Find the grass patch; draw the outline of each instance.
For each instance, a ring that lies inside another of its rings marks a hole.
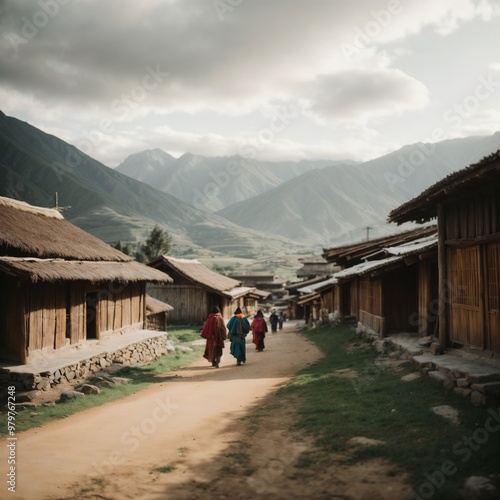
[[[220,469],[223,474],[237,476],[237,475],[249,477],[256,471],[251,465],[251,458],[249,452],[251,445],[244,441],[233,441],[228,451],[224,454],[223,461],[225,462]]]
[[[365,342],[359,339],[351,328],[340,326],[306,331],[302,334],[318,345],[326,356],[301,372],[286,386],[277,392],[281,397],[299,399],[295,429],[314,436],[322,457],[303,456],[299,463],[301,467],[311,467],[320,460],[328,462],[328,455],[349,450],[347,464],[375,458],[384,458],[409,475],[412,488],[417,492],[424,483],[428,483],[440,499],[456,499],[465,479],[471,475],[495,476],[498,484],[497,458],[500,454],[500,422],[499,408],[476,407],[467,399],[443,388],[440,384],[425,376],[407,384],[399,379],[417,368],[411,363],[395,365]],[[432,412],[431,407],[446,404],[453,406],[460,412],[460,423],[456,425]],[[384,444],[349,448],[348,440],[360,436],[378,440]],[[445,467],[454,472],[442,476],[445,480],[443,485],[439,479]],[[491,418],[493,413],[498,415],[498,422]],[[491,423],[491,432],[487,431],[487,422]],[[434,477],[434,484],[428,479]]]
[[[174,342],[179,344],[190,343],[199,340],[203,340],[200,334],[201,329],[202,325],[196,326],[178,326],[176,325],[168,328],[168,338]]]
[[[82,487],[79,492],[82,494],[88,493],[92,493],[98,491],[102,491],[106,485],[106,481],[102,478],[93,478],[90,485]]]
[[[164,465],[166,466],[161,466],[157,468],[154,469],[154,471],[161,473],[168,473],[173,471],[177,469],[176,468],[174,465]]]
[[[123,377],[129,379],[127,383],[116,385],[102,385],[102,380],[93,376],[83,382],[99,385],[101,393],[78,398],[72,399],[49,406],[42,405],[35,408],[18,409],[16,417],[16,433],[24,431],[34,427],[39,427],[51,421],[67,417],[78,412],[124,398],[154,384],[165,382],[175,377],[175,370],[198,358],[204,349],[200,346],[193,346],[193,352],[184,352],[177,350],[175,354],[164,355],[148,365],[140,366],[126,366],[113,376]],[[7,412],[3,410],[0,414],[0,435],[7,435]]]

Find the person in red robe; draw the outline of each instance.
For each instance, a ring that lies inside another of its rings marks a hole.
[[[256,346],[256,350],[259,352],[263,351],[265,347],[264,342],[265,334],[268,330],[266,322],[263,314],[261,310],[259,310],[253,320],[250,326],[253,336],[253,342]]]
[[[220,363],[227,336],[227,329],[220,311],[219,307],[214,306],[210,314],[204,324],[201,330],[201,336],[206,339],[205,351],[203,356],[215,367],[218,368]]]

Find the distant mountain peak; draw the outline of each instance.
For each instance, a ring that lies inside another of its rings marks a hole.
[[[28,124],[1,114],[0,119],[0,197],[6,197],[38,206],[52,206],[54,192],[58,192],[60,203],[72,205],[63,216],[72,223],[108,243],[119,241],[129,243],[142,242],[157,223],[171,234],[177,252],[201,248],[227,254],[261,254],[263,249],[269,249],[270,254],[279,251],[284,245],[290,248],[295,244],[278,236],[272,238],[241,227],[219,216],[199,209],[173,195],[159,190],[108,167],[54,136],[49,135]],[[159,149],[138,153],[135,157],[145,160],[141,168],[149,174],[151,167],[160,171],[170,168],[167,163],[176,163],[175,158]],[[68,150],[78,155],[78,165],[68,165],[66,161]]]

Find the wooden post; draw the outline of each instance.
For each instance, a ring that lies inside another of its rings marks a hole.
[[[439,334],[439,340],[443,349],[446,349],[447,345],[447,301],[446,299],[448,295],[447,284],[446,248],[445,247],[445,217],[443,204],[441,202],[437,207],[438,242],[438,285],[439,295],[438,312]]]

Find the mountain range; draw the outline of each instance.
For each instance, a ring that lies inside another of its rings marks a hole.
[[[177,197],[189,204],[206,211],[215,212],[238,202],[243,201],[275,188],[299,175],[327,166],[354,163],[350,161],[330,161],[324,160],[295,162],[291,161],[273,162],[250,159],[241,156],[221,157],[207,157],[186,153],[177,159],[160,149],[153,149],[128,156],[115,170]]]
[[[401,231],[398,227],[386,223],[387,214],[394,208],[417,195],[426,188],[453,172],[477,161],[500,148],[500,132],[490,136],[475,136],[462,139],[445,140],[437,143],[417,143],[370,161],[359,163],[348,161],[259,162],[238,156],[211,158],[186,154],[177,159],[159,149],[143,151],[127,158],[118,166],[117,170],[161,189],[205,210],[216,210],[216,214],[239,225],[269,235],[280,235],[296,242],[311,246],[327,246],[352,240],[357,241],[369,234],[380,236]]]
[[[284,251],[306,251],[364,239],[369,232],[373,237],[402,231],[397,226],[385,224],[388,212],[447,175],[477,161],[500,148],[500,132],[490,136],[479,136],[442,141],[434,144],[417,143],[368,162],[340,161],[263,162],[238,156],[226,157],[205,157],[188,153],[176,158],[159,149],[145,151],[129,156],[115,169],[111,169],[67,143],[28,124],[0,112],[0,194],[41,206],[53,206],[56,191],[65,217],[76,225],[109,243],[144,241],[154,224],[159,224],[172,235],[176,253],[189,250],[199,255],[207,251],[236,256],[272,255]]]
[[[109,243],[144,241],[154,225],[158,224],[171,234],[177,252],[191,247],[198,253],[202,253],[205,249],[226,254],[243,255],[277,251],[292,243],[284,238],[263,236],[259,233],[239,226],[215,214],[200,210],[170,195],[107,167],[69,144],[30,125],[0,112],[0,195],[24,201],[37,206],[53,207],[56,192],[60,207],[66,219],[90,233]]]

